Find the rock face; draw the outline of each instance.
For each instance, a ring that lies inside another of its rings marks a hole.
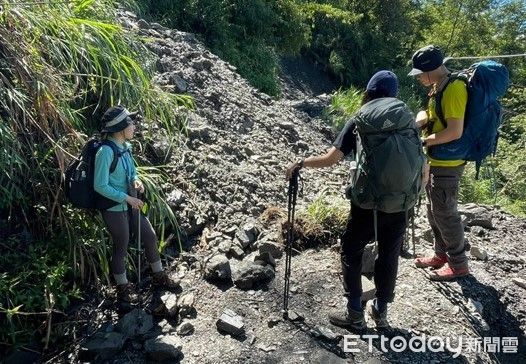
[[[240,259],[242,252],[257,242],[260,228],[254,221],[267,207],[279,205],[285,206],[286,201],[284,168],[291,161],[320,150],[328,148],[334,136],[327,123],[321,120],[320,111],[330,103],[330,97],[303,96],[296,94],[297,100],[276,100],[256,90],[237,74],[235,68],[207,50],[192,34],[150,26],[143,21],[139,26],[131,25],[142,36],[153,39],[145,45],[158,56],[156,82],[167,90],[192,96],[197,107],[187,115],[188,127],[187,138],[181,148],[173,151],[169,162],[171,167],[178,172],[169,184],[180,186],[175,179],[186,181],[183,186],[168,191],[171,206],[178,209],[178,217],[185,232],[190,236],[199,234],[207,223],[218,221],[215,230],[222,231],[237,225],[231,254]],[[323,188],[322,173],[317,170],[305,171],[312,189],[310,200]],[[160,145],[155,149],[159,159],[165,158],[167,154]],[[156,137],[164,132],[159,128],[155,128]],[[129,19],[125,23],[128,27],[136,21]],[[195,206],[201,206],[197,215]]]

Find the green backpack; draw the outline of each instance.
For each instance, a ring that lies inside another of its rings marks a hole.
[[[407,217],[407,212],[413,207],[418,200],[422,187],[421,177],[425,158],[419,134],[414,121],[414,116],[405,103],[395,98],[379,98],[371,101],[363,105],[355,117],[358,141],[355,160],[350,164],[356,166],[352,170],[350,182],[345,194],[356,204],[362,208],[375,210],[375,228],[376,226],[376,210],[391,213],[405,211]]]

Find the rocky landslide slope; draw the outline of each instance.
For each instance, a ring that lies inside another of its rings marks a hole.
[[[305,320],[292,322],[283,320],[281,315],[284,263],[279,212],[286,209],[285,165],[297,158],[321,152],[330,146],[334,134],[318,116],[330,98],[311,93],[308,87],[298,88],[297,80],[284,77],[285,96],[278,101],[258,92],[236,73],[236,69],[211,53],[192,35],[139,20],[131,13],[122,13],[123,25],[148,39],[148,47],[159,56],[157,81],[168,90],[194,96],[196,107],[189,115],[188,135],[180,149],[172,153],[160,132],[151,152],[156,158],[170,160],[169,200],[181,222],[189,252],[171,261],[173,273],[181,279],[181,290],[151,292],[146,282],[142,286],[143,304],[128,313],[116,310],[109,293],[105,298],[94,297],[73,313],[82,337],[66,350],[46,359],[50,362],[79,362],[142,363],[158,360],[192,363],[351,363],[377,359],[386,362],[430,363],[451,362],[526,362],[525,332],[526,328],[526,289],[524,283],[526,268],[526,221],[512,217],[496,208],[472,205],[463,206],[463,216],[472,251],[470,255],[472,275],[453,283],[430,283],[425,270],[413,268],[411,259],[401,258],[395,302],[389,308],[390,330],[384,334],[389,337],[399,336],[406,339],[425,335],[456,339],[461,335],[475,343],[480,339],[482,351],[466,346],[457,358],[455,351],[415,353],[388,348],[384,351],[379,340],[373,340],[370,349],[366,339],[357,340],[358,353],[344,353],[342,336],[351,333],[328,324],[327,313],[343,305],[338,247],[321,247],[300,252],[293,257],[290,307]],[[319,191],[341,196],[348,167],[343,163],[333,169],[304,171],[305,187],[298,209],[316,198]],[[416,253],[424,253],[432,248],[430,230],[422,210],[416,221]],[[518,353],[492,353],[494,347],[483,345],[485,338],[516,337],[517,343],[507,342],[506,348]],[[364,266],[372,267],[374,245],[370,245]],[[379,334],[369,319],[367,334]]]

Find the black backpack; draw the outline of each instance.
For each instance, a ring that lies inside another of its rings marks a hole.
[[[125,152],[121,152],[115,143],[109,140],[90,139],[84,146],[79,156],[70,163],[67,168],[65,174],[65,193],[67,198],[74,207],[89,209],[105,210],[120,204],[101,195],[94,190],[94,178],[95,156],[98,150],[103,144],[111,147],[115,156],[110,166],[110,173],[114,172],[119,159]]]

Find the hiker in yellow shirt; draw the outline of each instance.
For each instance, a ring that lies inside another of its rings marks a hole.
[[[434,236],[434,246],[435,254],[431,257],[420,257],[415,260],[416,266],[422,268],[434,268],[430,275],[431,280],[451,280],[455,278],[468,275],[469,271],[465,249],[466,245],[463,228],[457,206],[460,179],[464,169],[465,160],[441,160],[430,158],[428,152],[428,159],[430,166],[430,178],[426,188],[428,200],[427,205],[427,214]],[[418,113],[416,119],[417,126],[423,129],[423,143],[427,150],[435,145],[444,144],[459,139],[462,135],[464,124],[464,116],[468,97],[466,85],[462,80],[449,81],[450,72],[443,63],[443,54],[438,47],[430,45],[417,50],[412,58],[413,68],[409,75],[415,77],[424,86],[430,88],[428,109]],[[442,92],[441,105],[436,105],[436,92]],[[438,106],[442,112],[443,118],[439,117]]]

